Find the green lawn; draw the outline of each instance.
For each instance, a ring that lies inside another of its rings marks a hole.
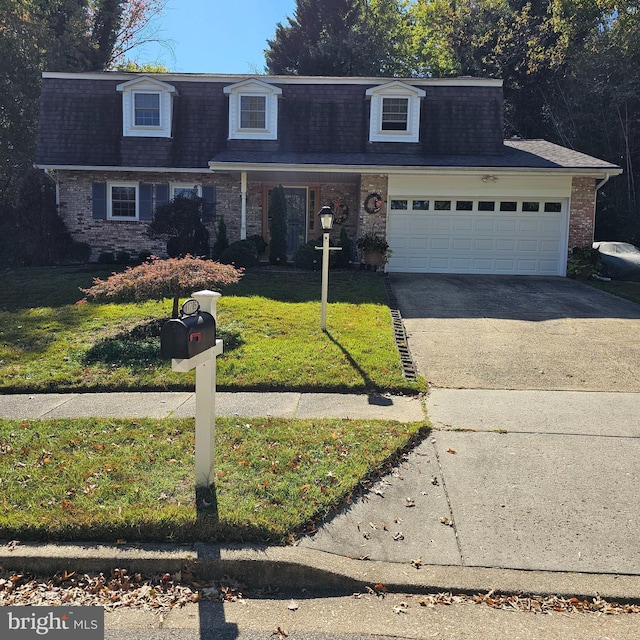
[[[383,278],[377,274],[354,272],[331,272],[329,282],[329,303],[326,334],[320,330],[320,275],[314,272],[256,271],[247,273],[239,284],[225,289],[218,305],[218,328],[225,345],[225,354],[218,358],[218,389],[223,390],[306,390],[348,392],[381,391],[415,393],[424,389],[424,381],[408,382],[403,377],[385,296]],[[25,269],[3,272],[0,288],[0,392],[40,392],[193,389],[194,374],[175,373],[159,357],[159,338],[146,326],[170,315],[171,301],[124,304],[76,303],[83,297],[78,288],[90,285],[94,274],[104,278],[111,272],[105,268],[62,267]]]
[[[610,281],[608,282],[604,281],[590,280],[586,283],[593,287],[629,300],[636,303],[640,304],[640,283],[636,282]]]
[[[0,420],[0,539],[22,539],[128,541],[187,541],[284,542],[313,526],[377,477],[409,445],[424,434],[425,426],[417,423],[407,425],[389,421],[249,419],[218,418],[216,422],[216,484],[214,506],[196,510],[194,483],[194,421],[189,419],[133,420],[88,418],[71,420]]]

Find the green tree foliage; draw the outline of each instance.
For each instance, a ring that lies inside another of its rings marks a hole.
[[[298,75],[355,76],[380,75],[401,75],[405,68],[402,55],[404,46],[403,27],[405,16],[397,0],[297,0],[293,19],[289,17],[286,24],[277,23],[274,39],[268,41],[269,48],[265,53],[268,72],[273,74]]]
[[[8,223],[8,215],[14,215],[19,186],[23,176],[33,164],[35,156],[35,139],[41,71],[89,71],[106,69],[123,60],[125,55],[137,44],[155,37],[145,30],[152,18],[162,10],[165,0],[0,0],[0,213],[4,212],[0,227]]]
[[[269,203],[269,226],[271,239],[270,242],[270,254],[269,259],[271,264],[284,266],[287,262],[287,209],[284,189],[281,185],[274,188],[271,193]]]
[[[170,257],[182,257],[186,255],[191,255],[205,257],[209,256],[209,234],[201,219],[202,208],[205,204],[204,199],[192,196],[188,197],[178,195],[171,201],[156,208],[153,219],[148,228],[148,235],[153,238],[160,238],[167,241],[167,252]]]
[[[220,216],[217,227],[216,234],[216,239],[212,249],[212,257],[217,260],[223,252],[229,247],[229,242],[227,232],[226,223],[223,216]]]
[[[640,3],[636,0],[625,0],[621,3],[607,0],[414,0],[409,7],[410,25],[407,35],[411,63],[415,74],[440,76],[465,75],[500,78],[504,80],[506,136],[541,137],[621,165],[625,171],[624,176],[613,179],[600,189],[596,233],[597,238],[640,241],[640,218],[636,188],[640,158],[640,100],[637,88],[640,84]]]

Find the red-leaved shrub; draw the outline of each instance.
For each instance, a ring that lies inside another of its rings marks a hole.
[[[228,285],[237,283],[243,275],[243,269],[224,264],[187,255],[183,258],[161,259],[152,255],[149,261],[135,267],[129,267],[122,272],[113,274],[105,280],[95,278],[92,287],[80,290],[91,300],[111,302],[134,302],[155,299],[173,298],[173,316],[177,318],[179,298],[191,295],[195,291],[206,289],[217,291]]]

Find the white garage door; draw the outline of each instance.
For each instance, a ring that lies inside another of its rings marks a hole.
[[[455,273],[541,275],[563,275],[566,262],[566,202],[562,200],[506,200],[394,197],[389,201],[387,237],[392,253],[386,270],[392,272]]]

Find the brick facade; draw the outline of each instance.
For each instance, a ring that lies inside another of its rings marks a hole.
[[[580,178],[574,177],[572,181],[572,188],[570,204],[570,214],[568,244],[569,251],[575,247],[590,247],[593,242],[595,225],[595,202],[596,198],[595,185],[595,180],[592,178]]]
[[[96,182],[130,182],[160,184],[197,184],[203,186],[214,185],[216,189],[215,219],[207,224],[211,245],[215,240],[218,220],[224,215],[229,242],[241,239],[241,219],[242,197],[240,180],[227,174],[185,172],[181,173],[81,171],[59,171],[56,176],[59,189],[60,213],[74,240],[87,243],[92,247],[91,260],[96,260],[101,253],[126,251],[133,257],[142,252],[149,252],[162,257],[166,256],[166,242],[152,239],[147,235],[148,221],[136,221],[93,219],[92,184]],[[337,242],[343,225],[354,242],[358,234],[359,181],[351,183],[332,183],[308,185],[316,192],[316,201],[310,204],[318,210],[309,212],[309,216],[315,216],[322,205],[327,204],[332,206],[338,200],[348,207],[348,215],[342,225],[336,225],[330,237]],[[266,209],[268,205],[266,194],[272,183],[249,180],[247,187],[246,212],[246,236],[262,235],[265,239],[269,238]],[[307,232],[309,240],[322,234],[315,217]],[[384,232],[384,216],[380,229]]]

